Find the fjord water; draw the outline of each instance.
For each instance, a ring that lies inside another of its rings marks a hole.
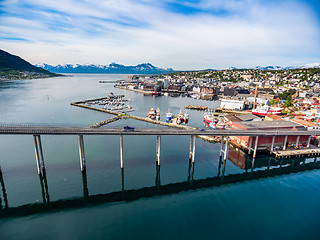
[[[219,162],[220,144],[213,144],[197,139],[196,146],[195,164],[190,168],[188,156],[190,137],[184,136],[164,136],[161,140],[161,168],[157,170],[155,162],[156,136],[124,136],[124,168],[123,175],[120,168],[119,143],[119,136],[84,136],[85,152],[87,169],[85,182],[80,170],[77,136],[41,136],[47,176],[47,191],[51,202],[56,202],[57,208],[44,210],[24,215],[22,205],[39,210],[44,199],[36,167],[32,136],[14,136],[0,135],[0,163],[8,206],[22,212],[8,217],[4,216],[0,218],[0,239],[158,239],[318,239],[320,206],[320,171],[316,169],[266,178],[249,178],[245,181],[237,181],[237,176],[249,172],[250,157],[239,153],[239,149],[230,148],[231,156],[238,156],[239,167],[229,160],[226,161],[225,177],[235,175],[234,179],[227,184],[217,183],[217,176],[221,177]],[[149,107],[160,107],[162,121],[168,108],[175,115],[186,105],[191,104],[207,106],[213,108],[218,106],[217,102],[204,101],[183,97],[153,97],[114,88],[112,83],[99,83],[100,80],[111,81],[125,79],[127,75],[113,75],[77,74],[72,77],[65,77],[7,82],[0,82],[0,123],[68,124],[78,126],[86,126],[113,117],[108,114],[71,106],[70,102],[106,96],[110,92],[122,94],[133,101],[129,103],[137,110],[130,114],[145,117]],[[133,126],[137,128],[164,128],[159,126],[133,120],[121,120],[110,124],[111,127]],[[203,112],[189,111],[190,125],[203,128],[202,117]],[[110,196],[115,192],[121,193],[124,188],[123,201],[101,200],[100,196]],[[93,203],[85,203],[84,190],[86,186],[90,196],[95,196],[100,201]],[[269,161],[270,157],[262,156],[256,159],[258,168],[264,170],[266,164],[261,164]],[[281,172],[281,168],[272,158],[273,170]],[[301,159],[295,161],[309,163],[315,159]],[[1,206],[5,207],[4,195],[1,191]],[[126,192],[133,189],[137,191],[128,193],[130,197],[126,198]],[[286,161],[283,166],[290,166],[291,162]],[[186,188],[179,183],[186,183]]]

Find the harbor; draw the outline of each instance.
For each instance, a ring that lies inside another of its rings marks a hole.
[[[314,163],[316,156],[296,158],[280,158],[276,161],[271,154],[257,154],[252,171],[252,152],[248,154],[237,152],[240,159],[245,156],[247,162],[246,169],[241,168],[230,160],[233,155],[231,148],[226,142],[231,143],[231,136],[226,140],[229,129],[212,129],[205,127],[203,121],[204,111],[187,109],[190,122],[172,127],[175,123],[166,123],[166,114],[169,109],[173,117],[185,112],[184,107],[188,105],[203,106],[213,109],[219,108],[218,101],[203,101],[181,96],[173,98],[164,96],[155,97],[145,96],[141,93],[114,88],[111,84],[99,84],[100,76],[88,76],[75,74],[72,78],[59,81],[55,79],[31,80],[30,84],[16,85],[9,91],[2,95],[5,100],[0,103],[5,122],[15,123],[10,128],[16,127],[19,133],[0,135],[1,168],[2,184],[0,191],[2,236],[11,229],[36,229],[40,221],[46,225],[45,232],[29,232],[26,236],[36,238],[48,235],[58,237],[56,232],[65,227],[52,219],[64,219],[84,227],[78,228],[71,224],[66,237],[70,238],[88,236],[99,239],[101,231],[111,238],[151,237],[153,233],[151,226],[157,223],[167,223],[169,214],[180,228],[189,223],[190,216],[200,221],[194,227],[201,228],[209,221],[215,220],[201,213],[208,210],[225,223],[233,224],[226,215],[240,213],[245,223],[234,227],[237,232],[246,227],[248,222],[252,225],[256,216],[268,214],[272,217],[291,215],[289,219],[282,219],[280,227],[299,223],[300,229],[307,229],[302,220],[310,217],[317,210],[316,197],[311,199],[309,203],[316,207],[299,209],[295,218],[288,209],[295,208],[305,200],[305,196],[317,194],[317,188],[307,188],[308,184],[315,186],[318,172],[317,167],[319,159]],[[124,104],[132,106],[135,111],[127,113],[119,111],[104,109],[104,105],[95,104],[87,105],[81,99],[99,101],[99,97],[107,96],[111,91],[116,95],[125,95],[125,99],[132,99]],[[208,137],[200,134],[225,134],[221,146],[221,138],[214,144],[197,138],[190,135]],[[149,108],[160,109],[160,121],[147,119]],[[86,231],[88,222],[93,225],[92,229],[102,229],[99,233]],[[262,202],[266,198],[273,198],[261,208],[252,202]],[[141,219],[150,218],[150,212],[157,214],[147,223]],[[275,140],[277,146],[284,143],[284,137]],[[134,234],[129,228],[138,228],[139,236]],[[269,212],[275,205],[279,207],[277,213]],[[234,196],[244,199],[235,205]],[[26,102],[18,108],[15,104],[21,100]],[[55,90],[47,93],[42,90],[50,87]],[[223,117],[229,114],[216,113],[217,118]],[[193,146],[195,146],[194,163],[192,161]],[[125,126],[134,127],[134,130],[125,130]],[[291,146],[294,140],[287,136]],[[65,81],[67,85],[60,86],[61,81]],[[39,176],[36,156],[38,156],[39,166]],[[251,143],[254,150],[255,138]],[[121,147],[123,168],[121,168]],[[163,135],[158,139],[158,134],[173,134]],[[294,192],[294,197],[286,195]],[[261,148],[259,139],[257,149]],[[262,219],[264,225],[269,221]],[[187,218],[181,218],[182,212]],[[245,132],[238,129],[238,134]]]
[[[91,125],[91,127],[101,127],[115,121],[117,121],[121,119],[125,119],[129,118],[134,119],[140,121],[146,122],[163,126],[176,128],[183,129],[188,129],[197,130],[198,128],[193,127],[185,125],[180,123],[184,121],[179,115],[171,117],[170,118],[167,122],[156,120],[156,112],[154,112],[154,116],[155,117],[151,117],[149,112],[149,118],[148,116],[144,118],[142,117],[136,116],[129,114],[122,114],[127,112],[129,111],[121,111],[120,115],[119,112],[110,110],[103,109],[96,107],[90,106],[90,103],[92,103],[100,101],[104,101],[106,98],[103,97],[101,98],[90,99],[69,103],[73,106],[84,108],[107,113],[114,115],[118,115],[116,117],[96,123]],[[209,136],[199,135],[197,137],[205,141],[206,141],[213,143],[222,141],[220,136]],[[153,108],[151,111],[153,112]],[[180,114],[181,116],[181,111]]]
[[[140,117],[129,114],[125,111],[121,111],[121,115],[118,111],[107,110],[105,106],[104,109],[91,106],[96,104],[101,105],[109,104],[110,96],[113,103],[115,99],[120,99],[120,104],[124,105],[123,101],[125,102],[128,100],[124,99],[124,95],[115,95],[111,92],[108,97],[85,100],[71,103],[71,105],[79,107],[87,108],[92,110],[105,112],[110,114],[117,115],[116,117],[99,122],[91,125],[91,127],[101,127],[118,120],[131,118],[139,121],[146,122],[167,127],[171,127],[181,129],[197,130],[198,128],[187,126],[189,120],[189,116],[186,112],[183,114],[181,109],[178,115],[174,116],[172,114],[169,110],[166,114],[166,121],[160,121],[160,108],[149,108],[146,117]],[[318,150],[310,150],[310,135],[306,144],[305,149],[291,149],[290,151],[286,151],[286,145],[290,143],[288,140],[287,136],[284,136],[283,151],[274,151],[275,141],[275,136],[273,136],[272,141],[268,140],[270,145],[264,147],[259,145],[258,143],[252,143],[254,139],[250,136],[250,145],[248,139],[244,139],[241,137],[231,136],[230,143],[241,148],[249,154],[253,154],[254,159],[257,154],[264,154],[268,153],[275,156],[277,158],[288,158],[300,156],[312,156],[317,154]],[[257,117],[250,112],[246,111],[227,111],[222,114],[222,109],[209,109],[205,106],[187,105],[184,109],[195,110],[207,110],[204,114],[203,121],[207,128],[215,130],[216,129],[233,129],[234,127],[238,128],[237,124],[233,123],[234,119],[239,119],[236,121],[244,121],[240,119],[250,120]],[[198,135],[197,137],[205,141],[213,143],[223,141],[220,135],[212,136]],[[293,141],[297,147],[298,145],[303,138],[299,136]],[[234,114],[228,115],[226,116],[227,113],[235,113],[233,112],[242,113],[238,117]],[[269,122],[263,122],[261,126],[265,125]],[[285,125],[283,126],[289,125],[284,122],[279,122]],[[250,115],[252,118],[245,117]],[[298,126],[291,125],[295,128]],[[254,142],[258,141],[257,137]],[[119,106],[119,101],[116,102]]]

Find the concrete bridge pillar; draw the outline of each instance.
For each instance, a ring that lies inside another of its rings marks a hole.
[[[258,145],[259,137],[260,136],[256,136],[255,141],[255,145],[253,154],[252,167],[252,172],[254,167],[256,155]]]
[[[222,174],[222,179],[224,176],[226,164],[226,161],[228,149],[228,144],[229,136],[226,136],[225,139],[225,143],[224,147],[225,147],[223,151],[222,149],[223,155],[223,159]]]
[[[252,146],[252,142],[253,136],[250,136],[249,149],[248,154],[251,154]]]
[[[223,160],[226,161],[228,148],[228,144],[229,136],[226,136],[226,138],[225,142],[226,140],[225,144],[224,155]]]
[[[85,157],[84,144],[83,135],[79,135],[79,147],[80,163],[81,171],[83,172],[86,168],[85,161]]]
[[[192,158],[192,154],[193,144],[193,136],[190,136],[190,141],[189,156],[189,160],[193,159]]]
[[[41,141],[40,135],[35,135],[33,136],[34,140],[35,154],[37,166],[37,170],[39,175],[45,175],[45,169],[43,153]]]
[[[120,162],[121,168],[122,170],[124,166],[123,161],[123,135],[120,135]]]
[[[196,162],[195,161],[195,150],[196,140],[196,136],[194,135],[191,137],[193,138],[192,151],[192,163]]]
[[[156,160],[158,167],[160,164],[160,155],[161,147],[160,149],[161,143],[161,137],[159,134],[157,137],[156,153]]]
[[[196,136],[191,136],[190,138],[190,142],[189,157],[189,161],[190,159],[193,163],[195,160],[195,146]]]
[[[287,139],[288,137],[286,134],[284,142],[283,150],[286,150]]]
[[[310,144],[311,136],[309,136],[307,144],[307,148],[311,147],[310,146]]]
[[[271,151],[275,150],[274,149],[275,136],[273,136],[272,140]]]
[[[222,159],[222,155],[223,151],[224,141],[225,138],[226,137],[222,136],[220,150],[220,161]]]
[[[300,134],[299,136],[298,134],[296,142],[296,147],[298,147],[300,138]]]

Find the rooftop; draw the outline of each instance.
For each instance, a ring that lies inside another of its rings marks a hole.
[[[245,114],[243,115],[237,116],[240,120],[245,121],[262,121],[262,118],[259,117],[251,113],[247,114]]]
[[[300,124],[306,127],[313,127],[318,126],[316,123],[304,120],[302,119],[294,118],[290,120],[296,123]]]
[[[295,128],[299,130],[306,130],[303,126],[297,123],[292,122],[288,121],[263,121],[255,122],[257,121],[252,121],[250,122],[239,122],[238,124],[242,125],[244,127],[249,130],[257,129],[261,129],[261,130],[266,129],[270,129],[287,128],[285,129]]]

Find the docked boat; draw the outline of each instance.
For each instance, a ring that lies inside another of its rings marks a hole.
[[[177,117],[176,122],[178,124],[180,124],[184,123],[184,115],[181,110],[180,111]]]
[[[209,112],[205,112],[203,117],[203,121],[206,126],[211,129],[225,129],[225,125],[224,120],[220,117],[215,116],[214,113],[215,112],[207,111]]]
[[[172,117],[172,113],[168,110],[166,114],[166,122],[169,123],[171,121]]]
[[[160,110],[158,107],[156,110],[156,120],[160,120]]]
[[[205,112],[203,116],[203,121],[206,126],[210,128],[214,128],[213,129],[215,128],[216,120],[214,116],[214,113],[212,112]]]
[[[220,130],[223,129],[225,129],[225,125],[223,121],[221,120],[220,120],[216,123],[215,127]]]
[[[267,116],[265,115],[272,113],[270,114],[280,115],[282,110],[283,110],[283,108],[277,107],[261,106],[257,108],[252,110],[251,112],[256,115],[263,116]]]
[[[150,94],[153,96],[160,96],[161,94],[161,92],[157,92],[155,91]]]
[[[154,108],[150,108],[146,117],[147,118],[152,119],[152,120],[156,119],[156,110]]]
[[[189,115],[186,111],[184,115],[184,123],[187,124],[189,120]]]

